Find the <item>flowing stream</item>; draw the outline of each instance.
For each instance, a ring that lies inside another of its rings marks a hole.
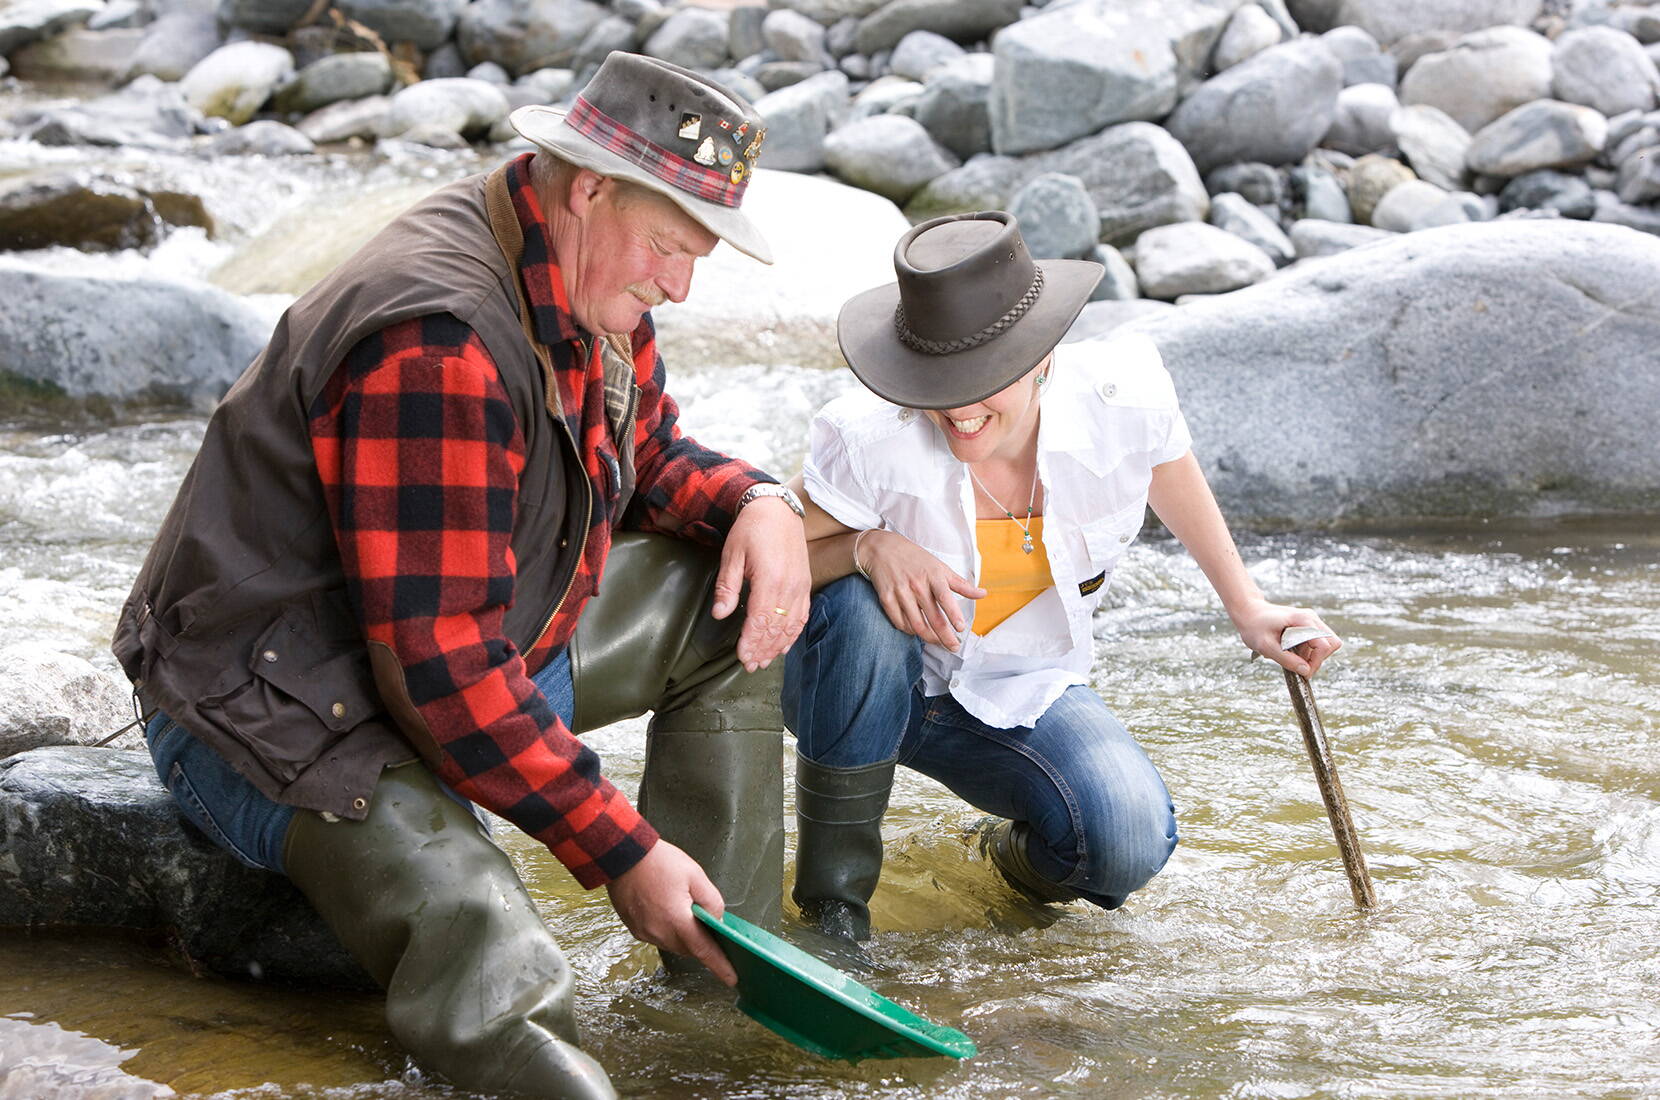
[[[1348,642],[1315,686],[1382,904],[1371,916],[1355,912],[1278,669],[1247,660],[1198,571],[1175,544],[1152,536],[1133,547],[1098,618],[1097,687],[1149,750],[1176,799],[1183,840],[1168,868],[1119,912],[1029,906],[1004,887],[967,835],[980,815],[931,782],[903,772],[887,822],[888,867],[875,900],[874,988],[973,1037],[981,1052],[974,1060],[831,1063],[797,1050],[737,1013],[723,988],[669,983],[613,916],[602,892],[584,893],[542,848],[508,828],[497,831],[575,966],[584,1039],[627,1097],[1647,1097],[1660,1089],[1660,526],[1651,519],[1453,525],[1333,534],[1241,534],[1254,575],[1271,596],[1320,608]],[[384,1031],[377,997],[323,994],[192,975],[155,945],[110,935],[0,934],[0,1098],[192,1096],[374,1098],[455,1096],[416,1072]],[[0,429],[0,610],[13,642],[69,652],[113,668],[106,646],[116,612],[203,428],[198,417],[74,427],[18,423]],[[100,160],[203,192],[225,231],[218,241],[182,231],[147,258],[55,252],[29,258],[81,272],[158,265],[254,293],[272,290],[310,262],[304,226],[350,224],[342,199],[383,204],[476,166],[467,156],[371,162],[318,159],[259,170],[180,158],[113,158]],[[797,467],[809,412],[848,384],[847,377],[794,365],[670,365],[690,432],[783,473]],[[591,735],[612,776],[631,791],[641,774],[643,727],[631,722]],[[0,175],[92,155],[0,142]]]

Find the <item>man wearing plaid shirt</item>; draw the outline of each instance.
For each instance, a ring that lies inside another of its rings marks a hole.
[[[466,1088],[571,1097],[615,1095],[603,1070],[577,1047],[569,969],[508,862],[470,812],[480,805],[541,840],[585,887],[603,885],[630,932],[674,955],[694,956],[729,985],[736,977],[690,905],[776,921],[783,849],[776,682],[765,670],[787,650],[805,621],[810,588],[798,501],[769,476],[681,435],[648,309],[687,294],[694,264],[722,239],[768,263],[767,244],[738,208],[765,131],[749,107],[684,69],[614,53],[570,109],[521,108],[513,123],[540,151],[444,189],[406,213],[286,312],[266,350],[222,402],[122,615],[114,647],[149,714],[146,731],[158,772],[191,822],[246,863],[289,875],[386,994],[389,1026],[419,1061]],[[572,732],[653,710],[638,812]]]

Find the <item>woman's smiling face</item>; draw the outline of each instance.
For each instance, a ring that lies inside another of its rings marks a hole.
[[[995,458],[1012,461],[1021,457],[1035,435],[1039,406],[1037,378],[1048,373],[1052,360],[1051,354],[1002,390],[976,403],[958,408],[926,411],[928,417],[944,435],[953,454],[960,461],[971,464]]]

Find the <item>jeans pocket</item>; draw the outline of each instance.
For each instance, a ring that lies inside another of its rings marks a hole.
[[[196,791],[180,762],[174,760],[166,778],[166,785],[179,807],[191,824],[216,844],[232,854],[239,862],[253,869],[269,870],[238,846],[218,824]]]

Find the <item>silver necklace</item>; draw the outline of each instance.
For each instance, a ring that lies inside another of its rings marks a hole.
[[[1015,522],[1023,532],[1021,548],[1024,553],[1030,555],[1035,551],[1034,542],[1030,527],[1034,509],[1036,488],[1038,484],[1038,471],[1034,462],[1034,472],[1026,517],[1024,524],[995,497],[977,476],[971,466],[966,467],[974,483],[1010,520]]]

